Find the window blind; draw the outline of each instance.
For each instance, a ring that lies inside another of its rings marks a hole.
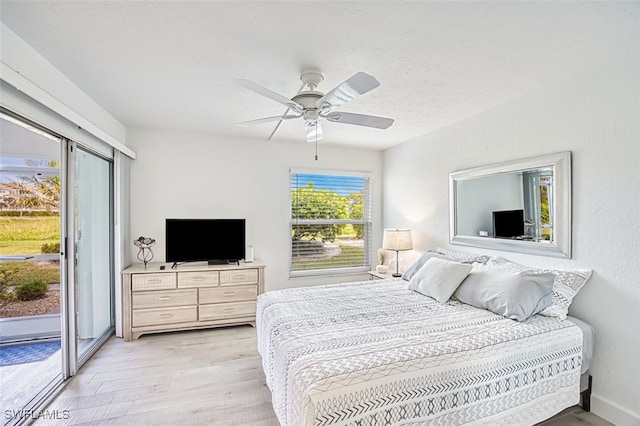
[[[364,174],[309,173],[291,171],[290,176],[291,210],[291,253],[290,272],[292,276],[301,275],[347,273],[368,270],[370,265],[371,241],[371,192],[370,177]]]

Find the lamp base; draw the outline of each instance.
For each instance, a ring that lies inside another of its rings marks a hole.
[[[404,274],[398,273],[394,273],[396,272],[392,273],[392,276],[395,277],[400,277]]]

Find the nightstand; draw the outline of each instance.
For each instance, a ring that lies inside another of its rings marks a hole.
[[[368,271],[369,277],[370,280],[381,279],[388,279],[393,278],[392,273],[391,271],[390,271],[386,273],[379,273],[374,270],[370,271]]]

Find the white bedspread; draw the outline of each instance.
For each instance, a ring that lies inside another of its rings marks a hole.
[[[570,321],[536,315],[526,322],[521,323],[454,301],[443,304],[407,289],[406,281],[397,279],[272,291],[259,296],[257,307],[258,346],[276,414],[282,426],[331,425],[431,424],[436,425],[477,424],[529,425],[541,421],[578,402],[582,338],[581,330]]]

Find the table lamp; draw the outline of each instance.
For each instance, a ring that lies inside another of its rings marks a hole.
[[[411,233],[411,230],[405,229],[385,229],[383,237],[383,249],[388,250],[396,251],[396,271],[391,275],[394,277],[399,277],[403,275],[399,273],[399,251],[404,251],[413,249]]]

